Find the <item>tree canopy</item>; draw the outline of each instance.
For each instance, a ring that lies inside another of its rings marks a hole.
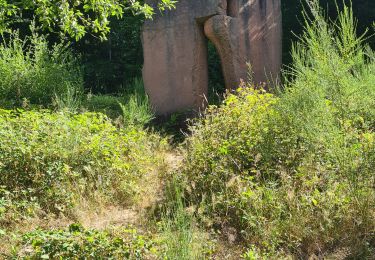
[[[82,38],[87,32],[92,33],[103,39],[105,39],[110,29],[110,17],[114,17],[121,18],[126,13],[130,11],[134,14],[138,14],[143,15],[147,18],[151,18],[156,9],[162,11],[166,9],[174,8],[176,0],[159,0],[155,1],[155,6],[146,3],[142,0],[49,0],[22,0],[18,1],[12,0],[0,0],[0,32],[8,29],[12,22],[25,20],[25,17],[33,17],[44,28],[51,30],[58,30],[78,40]]]

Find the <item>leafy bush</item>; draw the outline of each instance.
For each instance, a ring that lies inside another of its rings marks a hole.
[[[150,169],[156,169],[159,164],[158,154],[164,145],[160,138],[156,135],[134,127],[129,127],[121,129],[116,128],[105,115],[98,113],[86,113],[77,115],[68,113],[53,113],[46,111],[20,111],[0,110],[0,186],[14,195],[27,193],[24,197],[37,202],[44,211],[51,212],[61,212],[77,204],[81,198],[102,198],[124,204],[132,203],[142,189],[138,184]]]
[[[228,96],[221,107],[210,107],[205,116],[191,127],[192,135],[187,140],[186,166],[183,171],[186,178],[186,195],[197,207],[198,216],[209,224],[218,223],[224,226],[235,227],[242,238],[267,252],[278,252],[293,253],[300,257],[315,255],[323,256],[341,247],[348,249],[348,256],[357,257],[374,256],[375,226],[375,174],[375,132],[375,58],[374,53],[361,45],[363,37],[356,38],[355,22],[350,9],[346,7],[333,26],[325,21],[316,1],[310,1],[313,19],[306,18],[306,29],[300,43],[295,45],[293,51],[294,64],[290,71],[285,88],[278,96],[254,89],[251,85],[242,85],[237,94]]]
[[[62,99],[70,91],[76,93],[82,93],[83,87],[83,76],[77,60],[69,50],[67,45],[62,43],[49,47],[46,37],[33,32],[31,37],[20,39],[18,32],[12,32],[0,46],[0,101],[2,105],[10,107],[23,105],[25,103],[29,103],[37,105],[42,105],[46,107],[51,105],[56,96]]]
[[[17,257],[36,259],[148,259],[152,256],[155,256],[155,252],[154,243],[147,237],[137,234],[136,230],[132,228],[121,230],[116,232],[92,230],[84,229],[80,224],[71,224],[67,230],[50,230],[52,231],[39,230],[25,234],[23,238],[23,244],[17,252]]]

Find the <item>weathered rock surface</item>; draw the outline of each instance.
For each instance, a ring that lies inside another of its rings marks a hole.
[[[240,78],[246,79],[246,57],[241,57],[239,35],[240,30],[239,26],[238,19],[225,15],[215,15],[206,21],[204,27],[204,31],[207,38],[213,43],[217,50],[221,59],[223,75],[224,76],[226,88],[231,89],[238,87]]]
[[[270,74],[273,80],[278,75],[281,63],[281,15],[280,0],[179,0],[176,9],[155,15],[154,19],[145,22],[143,30],[144,65],[143,72],[144,84],[153,106],[157,114],[165,114],[192,109],[197,110],[204,105],[204,97],[207,93],[208,83],[207,38],[211,40],[216,47],[221,58],[226,88],[236,88],[241,78],[245,79],[247,72],[246,62],[251,62],[256,82],[265,81]],[[149,3],[155,5],[155,1],[151,0]]]

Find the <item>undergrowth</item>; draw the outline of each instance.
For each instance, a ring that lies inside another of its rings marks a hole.
[[[7,108],[20,107],[27,107],[30,105],[47,107],[51,107],[55,100],[67,102],[67,96],[80,95],[83,93],[83,74],[77,58],[75,58],[66,43],[62,43],[56,44],[50,47],[45,36],[40,35],[36,32],[35,28],[31,27],[32,35],[22,39],[17,31],[7,34],[2,35],[3,42],[0,45],[0,105]]]
[[[135,78],[132,83],[127,85],[125,91],[116,95],[84,95],[82,69],[77,58],[73,54],[66,43],[60,43],[50,46],[46,37],[37,33],[34,27],[31,27],[32,35],[21,39],[18,31],[3,35],[3,41],[0,45],[0,106],[7,109],[18,108],[28,109],[39,108],[47,108],[60,111],[79,112],[85,111],[102,112],[114,119],[120,117],[123,124],[143,126],[150,122],[153,118],[153,114],[148,97],[145,92],[142,80]]]
[[[128,85],[125,92],[117,95],[87,95],[82,104],[83,109],[91,111],[101,112],[106,114],[113,119],[120,118],[122,123],[125,125],[142,126],[146,126],[155,117],[150,104],[148,96],[145,92],[142,80],[137,78],[135,78],[132,83]]]
[[[215,239],[230,238],[229,247],[242,246],[242,259],[275,259],[293,256],[297,258],[333,257],[365,259],[375,257],[375,132],[375,53],[363,44],[365,36],[356,37],[355,20],[348,6],[341,12],[337,21],[326,21],[316,0],[309,2],[312,17],[306,16],[305,32],[293,47],[293,64],[285,73],[285,85],[273,93],[268,93],[249,82],[241,84],[236,93],[227,94],[221,106],[209,106],[203,117],[194,121],[182,149],[186,158],[178,173],[165,166],[167,141],[147,128],[154,117],[141,81],[136,79],[128,90],[115,96],[103,95],[82,95],[80,69],[71,53],[59,45],[49,48],[45,38],[37,34],[22,41],[15,32],[0,47],[0,104],[13,110],[0,109],[0,237],[13,242],[4,256],[16,258],[57,258],[204,259],[216,257]],[[152,208],[160,202],[155,228],[150,228],[154,221],[147,222],[146,226],[155,232],[152,236],[143,236],[132,228],[95,230],[74,223],[67,228],[38,229],[20,234],[11,229],[17,224],[22,225],[34,217],[49,221],[51,215],[74,220],[74,211],[82,204],[91,204],[95,207],[104,204],[136,208],[137,201],[146,200],[146,191],[156,197],[145,203]],[[180,115],[171,116],[170,129],[177,125]]]
[[[4,208],[0,214],[0,224],[5,224],[21,214],[11,213],[15,206],[7,207],[8,201],[28,201],[32,204],[37,204],[43,211],[56,213],[67,212],[82,200],[115,202],[122,205],[132,204],[142,192],[142,180],[152,171],[156,170],[162,163],[159,159],[160,153],[166,146],[166,142],[157,135],[132,126],[119,129],[105,115],[98,113],[70,114],[65,112],[55,113],[43,111],[0,110],[0,185],[2,194],[5,194],[2,201]]]
[[[300,40],[293,48],[293,66],[288,70],[286,83],[283,89],[275,95],[254,88],[252,84],[243,84],[236,94],[228,95],[221,107],[210,106],[204,117],[191,126],[191,136],[186,141],[186,157],[183,171],[185,178],[185,195],[196,208],[196,216],[208,226],[231,227],[235,228],[239,237],[249,245],[248,255],[263,254],[276,256],[292,254],[298,257],[327,256],[341,250],[345,257],[375,257],[375,192],[374,188],[375,150],[375,57],[373,51],[362,45],[364,37],[356,37],[355,22],[350,8],[346,7],[335,22],[326,22],[317,1],[309,1],[313,18],[306,16],[305,31]]]
[[[104,259],[148,259],[156,257],[157,250],[153,241],[149,237],[138,234],[134,228],[123,228],[119,230],[109,230],[101,231],[83,228],[80,224],[71,224],[67,229],[45,230],[37,230],[24,234],[19,244],[14,246],[13,255],[15,259]]]
[[[162,248],[162,257],[166,259],[179,259],[183,260],[198,259],[206,259],[212,256],[214,249],[214,243],[210,242],[210,237],[208,233],[198,227],[195,217],[186,208],[186,202],[183,196],[181,184],[180,184],[178,178],[172,177],[168,182],[165,193],[166,193],[165,203],[163,207],[160,221],[158,223],[159,242]]]

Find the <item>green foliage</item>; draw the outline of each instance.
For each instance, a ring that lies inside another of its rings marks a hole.
[[[61,93],[55,94],[55,98],[53,104],[59,111],[77,112],[81,107],[82,103],[82,92],[78,89],[74,87],[73,87],[69,84],[67,84],[65,91]]]
[[[41,105],[46,107],[51,105],[56,97],[63,101],[69,93],[72,92],[79,96],[81,94],[83,86],[83,79],[80,67],[77,60],[69,50],[67,45],[62,43],[56,44],[51,48],[48,45],[46,38],[33,32],[32,36],[22,40],[19,36],[17,32],[12,32],[8,41],[5,40],[0,46],[0,101],[3,106],[25,106],[29,103],[36,105]]]
[[[125,97],[120,95],[96,95],[88,94],[86,98],[83,101],[83,102],[82,106],[89,111],[96,112],[100,112],[105,114],[111,118],[115,119],[122,115],[122,111],[120,105],[118,104],[122,103],[126,103],[127,101]]]
[[[126,126],[138,126],[142,127],[149,123],[154,117],[154,115],[149,102],[149,99],[145,92],[142,80],[141,79],[135,78],[132,83],[128,85],[124,93],[120,93],[116,96],[110,95],[93,95],[89,94],[83,103],[83,107],[91,111],[102,112],[113,118],[121,118],[122,124]]]
[[[251,246],[250,248],[246,250],[246,252],[241,255],[241,258],[245,260],[265,260],[270,258],[270,256],[262,253],[259,249],[254,246]]]
[[[308,8],[305,3],[308,1],[284,0],[281,3],[283,19],[283,63],[288,65],[292,63],[292,59],[290,52],[292,46],[292,42],[296,41],[303,32],[303,13],[304,8],[308,10]],[[336,20],[338,15],[337,5],[341,11],[345,3],[352,6],[354,14],[358,19],[358,29],[359,33],[363,33],[375,20],[374,14],[375,12],[375,1],[359,0],[351,1],[353,0],[319,0],[320,4],[329,18],[332,20]],[[366,41],[373,48],[375,48],[375,37],[369,37]]]
[[[135,78],[132,85],[129,89],[127,95],[126,93],[127,101],[125,104],[119,103],[122,111],[123,121],[125,125],[138,125],[143,126],[150,122],[154,117],[147,94],[145,92],[142,80]]]
[[[53,230],[49,231],[39,230],[23,235],[23,246],[17,251],[17,257],[32,259],[149,259],[149,257],[155,256],[155,252],[154,243],[147,237],[137,234],[136,230],[132,228],[125,229],[115,232],[84,229],[80,224],[71,224],[68,229]]]
[[[0,187],[0,239],[2,235],[1,233],[2,229],[1,228],[4,227],[10,223],[18,222],[30,217],[34,216],[36,211],[40,210],[40,207],[35,197],[32,196],[30,190],[26,189],[11,191],[7,190],[5,185]]]
[[[242,85],[236,95],[229,95],[221,107],[210,107],[205,116],[191,127],[192,136],[187,139],[186,165],[184,171],[186,178],[186,195],[197,207],[198,216],[210,226],[216,222],[234,227],[245,240],[265,252],[272,253],[282,252],[295,254],[299,257],[318,255],[325,256],[332,250],[342,247],[349,249],[348,256],[361,258],[375,255],[373,246],[375,225],[375,193],[374,189],[375,149],[375,57],[372,51],[362,46],[363,37],[356,38],[355,22],[351,10],[347,7],[340,13],[338,21],[332,24],[326,22],[316,1],[309,1],[313,18],[306,20],[305,31],[298,44],[294,45],[292,54],[294,62],[290,70],[285,88],[278,96],[254,89],[251,85]],[[259,251],[252,250],[250,260]]]
[[[53,30],[57,28],[62,32],[78,40],[82,38],[87,32],[94,33],[104,40],[110,29],[110,17],[121,18],[128,9],[135,14],[142,14],[147,18],[151,18],[154,13],[154,8],[142,1],[137,0],[113,1],[101,1],[87,0],[83,2],[76,1],[72,2],[60,1],[31,1],[23,0],[18,2],[12,1],[0,0],[0,6],[2,9],[0,12],[0,29],[5,30],[8,24],[17,20],[22,20],[23,14],[26,10],[33,13],[39,23],[46,29]],[[161,0],[156,2],[157,4],[156,8],[161,11],[173,8],[175,3],[173,0]]]
[[[86,113],[77,115],[68,113],[52,113],[47,111],[33,112],[0,110],[0,185],[5,190],[12,193],[12,200],[25,200],[34,201],[46,212],[65,212],[86,198],[93,198],[125,204],[133,203],[137,196],[142,190],[139,183],[152,167],[159,166],[157,152],[162,146],[159,137],[151,133],[147,133],[139,128],[131,127],[117,129],[105,115],[98,113]]]
[[[159,223],[159,229],[161,239],[160,243],[162,247],[161,251],[164,259],[179,259],[183,260],[198,259],[205,259],[212,254],[212,243],[209,237],[197,228],[193,216],[189,211],[185,209],[185,203],[181,186],[178,179],[173,177],[169,181],[166,188],[166,199],[162,214],[161,220]]]
[[[8,28],[9,24],[8,17],[16,14],[16,10],[17,11],[14,5],[9,3],[5,0],[1,0],[0,3],[0,32],[2,32]]]
[[[187,213],[184,209],[181,192],[178,186],[173,182],[169,188],[168,186],[170,194],[168,200],[171,205],[168,205],[163,217],[163,222],[161,222],[161,227],[162,233],[164,237],[165,250],[165,255],[166,259],[179,259],[184,260],[193,259],[197,259],[198,256],[193,254],[196,253],[193,249],[194,235],[192,219]]]

